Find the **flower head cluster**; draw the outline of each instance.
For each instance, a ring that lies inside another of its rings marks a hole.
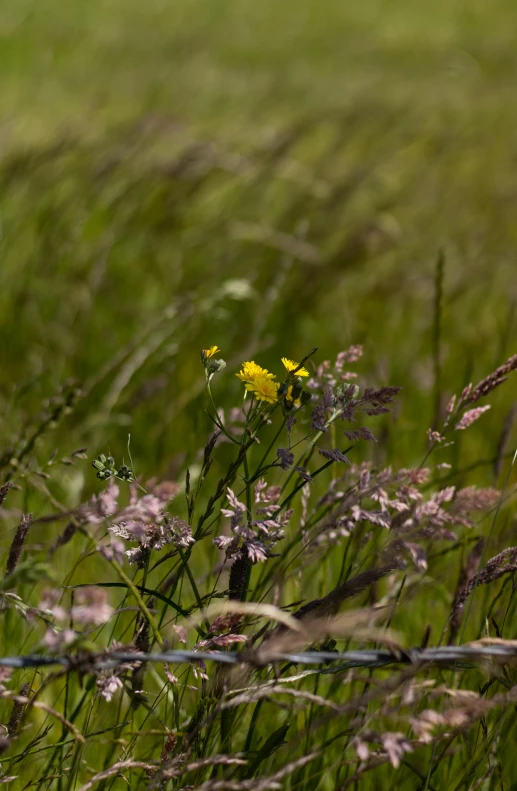
[[[98,523],[109,517],[114,518],[109,530],[113,536],[125,540],[138,542],[139,546],[125,551],[130,563],[142,563],[148,550],[154,549],[158,550],[171,543],[178,548],[186,548],[194,541],[191,529],[187,523],[175,516],[169,516],[165,510],[167,504],[179,490],[179,486],[173,482],[165,482],[154,487],[152,492],[139,497],[137,486],[132,483],[129,505],[119,511],[117,506],[118,486],[111,480],[106,490],[91,501],[82,513],[83,520]]]
[[[275,375],[251,361],[244,362],[240,372],[236,375],[245,385],[247,391],[253,393],[257,400],[273,404],[283,397],[284,409],[288,411],[301,406],[309,400],[310,396],[302,391],[302,377],[309,376],[309,372],[299,363],[284,357],[282,362],[287,372],[283,385],[275,381]]]
[[[337,543],[355,531],[358,524],[368,524],[371,528],[387,529],[394,537],[385,547],[384,554],[387,559],[405,561],[408,556],[420,572],[427,569],[426,543],[441,540],[457,540],[455,529],[460,526],[474,528],[472,514],[493,507],[499,496],[496,489],[468,487],[461,489],[450,486],[429,494],[421,489],[428,481],[432,470],[428,468],[393,470],[389,467],[372,473],[368,462],[358,466],[351,466],[348,472],[331,487],[321,502],[329,508],[325,525],[316,543]],[[374,529],[368,536],[368,540],[376,533]]]
[[[245,506],[241,503],[231,489],[227,489],[228,508],[221,509],[222,514],[231,519],[231,529],[233,536],[219,536],[213,539],[213,543],[220,549],[224,549],[228,558],[236,558],[244,547],[252,563],[261,562],[271,556],[273,545],[284,537],[284,529],[294,511],[288,510],[281,512],[277,504],[280,494],[280,487],[268,487],[264,481],[259,481],[256,486],[255,497],[257,519],[253,521]]]
[[[348,349],[339,353],[334,363],[328,360],[323,361],[316,369],[314,374],[307,384],[310,389],[317,392],[322,393],[329,389],[333,389],[338,385],[344,382],[348,382],[357,378],[357,374],[344,369],[346,365],[352,364],[358,361],[362,355],[364,348],[360,345],[354,345]],[[299,371],[297,375],[301,375]]]
[[[243,363],[241,371],[236,376],[245,383],[246,390],[253,393],[258,400],[273,404],[277,402],[278,396],[279,383],[274,381],[275,375],[262,368],[253,361]]]
[[[251,383],[256,379],[262,377],[273,380],[276,376],[257,364],[253,361],[243,362],[241,371],[236,376],[242,381],[246,383]]]

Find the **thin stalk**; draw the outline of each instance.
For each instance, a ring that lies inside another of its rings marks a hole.
[[[287,419],[285,416],[281,425],[277,432],[274,436],[272,440],[259,463],[255,472],[252,477],[252,480],[255,480],[259,474],[265,461],[277,440],[281,433],[285,425]]]
[[[197,604],[201,611],[203,607],[202,602],[196,583],[190,568],[188,564],[188,559],[185,558],[181,548],[177,548],[179,553],[185,570],[189,579]]]
[[[433,428],[437,431],[440,420],[442,368],[441,363],[441,336],[442,314],[444,272],[445,264],[445,255],[443,250],[440,250],[436,262],[435,285],[432,347],[434,382],[434,414],[432,422]]]
[[[135,598],[142,613],[148,622],[153,633],[154,637],[160,648],[164,649],[164,642],[161,637],[158,626],[152,614],[151,614],[139,592],[137,587],[129,577],[125,573],[119,563],[114,559],[109,561],[119,577],[127,586]]]
[[[212,407],[214,411],[214,416],[209,415],[213,421],[217,426],[225,435],[231,441],[235,444],[239,444],[239,440],[233,436],[230,432],[229,433],[220,419],[219,420],[217,409],[214,401],[209,380],[207,376],[207,389]]]
[[[303,451],[295,463],[282,487],[282,492],[284,491],[295,471],[295,468],[300,465],[305,458],[309,458],[312,453],[317,442],[323,434],[323,430],[318,430],[308,444],[308,448]],[[334,411],[325,424],[325,428],[329,427],[340,414],[342,410],[334,410]],[[308,440],[309,435],[307,437]]]

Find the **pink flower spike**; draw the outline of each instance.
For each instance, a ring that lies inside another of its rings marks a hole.
[[[490,405],[486,405],[486,406],[474,408],[465,412],[460,421],[456,424],[455,429],[458,430],[463,430],[471,425],[485,412],[491,408]]]

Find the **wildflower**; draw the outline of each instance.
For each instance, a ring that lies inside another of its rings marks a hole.
[[[213,345],[215,346],[212,346],[208,349],[202,351],[202,355],[205,359],[211,359],[216,354],[221,351],[217,345]]]
[[[205,373],[209,381],[215,373],[222,371],[226,366],[226,362],[222,359],[216,359],[214,358],[217,353],[221,351],[218,346],[215,345],[201,351],[201,361],[205,369]]]
[[[304,367],[300,367],[299,363],[293,361],[286,358],[280,358],[283,364],[289,374],[293,372],[298,376],[309,376],[309,372]]]
[[[253,383],[258,378],[263,377],[269,379],[274,379],[274,375],[255,363],[254,361],[249,361],[242,364],[242,369],[236,376],[242,381],[246,383]]]
[[[257,398],[257,400],[262,400],[271,403],[275,403],[278,399],[278,392],[279,384],[274,381],[275,375],[262,368],[253,361],[247,361],[242,364],[242,369],[236,376],[245,383],[246,390],[253,393]]]
[[[267,376],[261,375],[255,378],[252,382],[247,382],[245,386],[248,391],[253,392],[257,400],[267,402],[273,404],[278,400],[278,393],[279,383],[272,381],[271,375]]]

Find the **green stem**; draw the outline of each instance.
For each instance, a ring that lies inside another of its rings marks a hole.
[[[227,486],[232,482],[236,475],[238,470],[242,463],[247,450],[255,440],[255,434],[251,434],[247,441],[241,445],[236,459],[230,466],[224,478],[219,481],[215,492],[209,500],[205,512],[199,517],[194,537],[197,540],[201,538],[203,525],[206,520],[213,512],[213,507],[218,500],[224,496]],[[187,550],[188,557],[191,550]]]
[[[164,647],[164,643],[161,637],[158,626],[153,616],[150,612],[145,603],[136,586],[130,578],[125,573],[119,563],[115,560],[109,561],[121,580],[125,583],[137,602],[140,609],[150,626],[156,641],[162,650]]]
[[[245,454],[243,459],[243,463],[245,479],[246,484],[245,489],[246,502],[247,514],[246,520],[249,528],[251,525],[251,487],[249,481],[249,468],[248,464],[247,455]]]
[[[214,416],[210,416],[215,424],[225,435],[229,439],[235,444],[239,444],[239,440],[234,437],[231,433],[227,431],[223,424],[219,419],[217,409],[213,397],[210,385],[209,379],[207,377],[207,389],[212,407],[214,411]]]
[[[317,442],[323,434],[323,430],[318,430],[311,441],[309,441],[308,448],[302,452],[295,463],[282,487],[282,492],[284,491],[291,478],[295,471],[295,466],[300,466],[304,459],[309,458],[312,453]],[[329,428],[342,412],[342,408],[333,411],[332,415],[328,419],[325,424],[325,428]]]
[[[276,519],[277,517],[285,508],[297,493],[299,491],[306,485],[307,485],[307,481],[304,480],[294,488],[291,492],[282,502],[271,518]],[[331,459],[310,475],[313,479],[323,472],[327,468],[335,462]]]
[[[308,449],[305,449],[300,455],[297,461],[294,463],[292,468],[288,475],[286,480],[283,485],[281,491],[283,492],[286,488],[296,470],[295,467],[300,466],[303,461],[312,451],[316,443],[322,435],[324,431],[318,431],[312,440],[310,440]]]
[[[195,580],[193,576],[190,568],[188,564],[188,558],[185,558],[181,548],[177,548],[180,556],[185,570],[189,579],[198,606],[200,610],[203,608],[202,602]]]
[[[258,465],[258,466],[251,480],[255,480],[258,476],[265,461],[274,445],[281,433],[285,425],[287,418],[284,417],[282,424],[273,438],[267,449]]]

